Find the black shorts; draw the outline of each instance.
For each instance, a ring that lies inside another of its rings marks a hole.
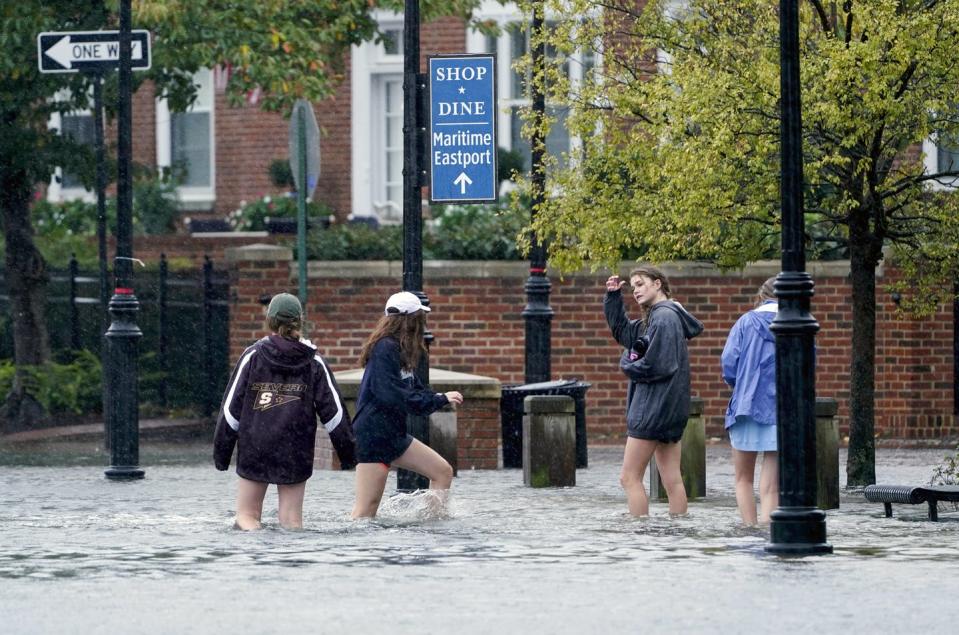
[[[358,463],[381,463],[389,465],[403,454],[410,446],[414,439],[409,433],[398,434],[393,431],[378,429],[373,425],[359,425],[354,428],[356,447],[356,457]]]
[[[644,426],[637,424],[627,424],[627,435],[632,438],[665,443],[675,443],[680,441],[685,430],[686,422],[685,421],[670,426],[650,425]]]

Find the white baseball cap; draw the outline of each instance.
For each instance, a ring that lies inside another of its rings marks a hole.
[[[419,298],[414,294],[407,291],[403,291],[391,295],[386,304],[384,313],[386,315],[403,314],[412,314],[421,310],[426,312],[430,312],[430,308],[422,304]]]

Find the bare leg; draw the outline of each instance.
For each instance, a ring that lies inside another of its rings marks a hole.
[[[353,519],[364,517],[372,518],[376,515],[385,487],[389,471],[389,467],[381,463],[361,463],[356,466],[355,491],[355,503],[351,515]]]
[[[409,447],[393,464],[398,467],[413,471],[426,477],[430,480],[430,489],[439,490],[446,490],[450,489],[453,477],[453,470],[449,463],[431,448],[415,438]]]
[[[760,476],[760,523],[770,523],[770,515],[779,505],[779,475],[778,452],[764,452]]]
[[[237,497],[237,507],[235,523],[237,528],[244,530],[253,530],[261,528],[262,505],[268,484],[239,477]]]
[[[624,453],[624,457],[620,480],[622,486],[626,493],[629,512],[636,517],[648,516],[648,498],[643,482],[643,478],[650,460],[658,444],[656,442],[628,437]]]
[[[740,514],[744,523],[751,526],[757,524],[756,507],[753,488],[755,464],[757,453],[750,451],[741,451],[734,448],[733,453],[736,499]]]
[[[680,466],[681,462],[681,442],[675,443],[659,443],[654,451],[661,481],[666,489],[669,503],[669,514],[674,515],[686,514],[688,509],[686,492],[682,478]]]
[[[293,484],[282,484],[277,486],[278,490],[279,508],[278,513],[280,525],[285,528],[290,529],[301,529],[303,525],[302,518],[302,511],[306,481]]]

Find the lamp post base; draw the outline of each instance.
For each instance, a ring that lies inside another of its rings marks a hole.
[[[770,534],[770,541],[765,547],[765,551],[778,555],[801,555],[833,553],[833,547],[826,540],[826,529],[825,514],[821,509],[814,507],[782,507],[771,513]]]
[[[105,471],[106,478],[113,480],[134,480],[143,479],[145,475],[145,471],[136,466],[112,466]]]

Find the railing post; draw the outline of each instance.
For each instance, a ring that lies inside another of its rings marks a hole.
[[[77,278],[79,274],[78,267],[78,263],[75,254],[71,254],[69,265],[69,303],[70,337],[71,346],[72,350],[77,351],[81,349],[81,340],[79,314],[77,303]]]
[[[165,409],[168,404],[167,382],[168,378],[167,333],[167,306],[168,264],[165,253],[161,253],[159,269],[158,294],[158,358],[161,377],[158,392],[158,396],[161,406]]]
[[[210,416],[215,407],[214,403],[217,398],[215,387],[216,383],[213,374],[212,347],[212,336],[211,332],[212,318],[212,278],[213,264],[209,256],[205,254],[202,272],[202,309],[203,315],[202,319],[203,325],[203,358],[205,382],[204,401],[204,416]]]

